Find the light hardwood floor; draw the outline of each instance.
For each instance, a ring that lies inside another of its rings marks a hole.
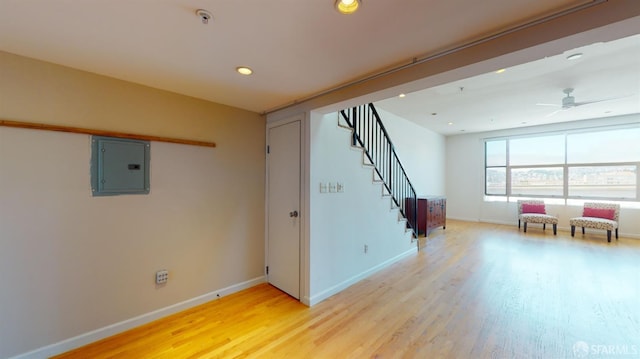
[[[526,234],[512,226],[472,223],[448,220],[446,229],[432,232],[424,250],[381,271],[311,308],[307,307],[265,283],[62,355],[57,358],[430,358],[640,358],[640,240],[624,238],[607,243],[605,232],[588,231],[573,238],[568,232],[560,231],[554,237],[552,230],[530,225]]]

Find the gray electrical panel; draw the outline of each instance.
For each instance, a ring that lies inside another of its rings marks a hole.
[[[91,179],[93,196],[104,196],[128,194],[148,194],[150,189],[149,173],[150,153],[150,141],[135,140],[97,136],[92,136]]]

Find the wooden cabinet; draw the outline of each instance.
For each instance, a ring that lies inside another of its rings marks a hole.
[[[440,227],[444,229],[446,228],[446,198],[439,196],[423,196],[418,197],[417,224],[418,234],[428,236],[431,231]],[[407,216],[410,223],[413,223],[413,212],[412,207],[407,201]]]
[[[440,227],[444,229],[446,228],[446,197],[428,197],[424,198],[426,209],[426,236],[428,236],[431,231]],[[420,202],[421,198],[417,201]]]

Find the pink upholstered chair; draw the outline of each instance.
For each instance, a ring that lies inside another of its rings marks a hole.
[[[585,235],[585,227],[590,228],[606,230],[608,242],[611,242],[611,231],[615,229],[615,236],[618,240],[618,233],[619,219],[620,205],[611,203],[594,203],[586,202],[584,204],[582,217],[570,218],[571,234],[572,238],[575,233],[575,227],[577,226],[582,228],[582,234]]]
[[[543,226],[543,230],[546,229],[546,224],[553,224],[553,232],[555,236],[557,233],[557,229],[558,217],[546,214],[546,209],[544,201],[540,200],[517,200],[518,210],[518,228],[520,228],[521,222],[524,222],[524,231],[526,234],[527,228],[527,223],[541,223]]]

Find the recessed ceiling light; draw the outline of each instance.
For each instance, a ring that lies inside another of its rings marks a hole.
[[[575,60],[580,58],[584,55],[581,53],[576,53],[569,55],[567,58],[567,60]]]
[[[494,72],[497,74],[500,74],[505,72],[507,70],[503,68],[504,69],[500,69]]]
[[[403,98],[406,97],[406,94],[402,93],[398,95],[399,98]]]
[[[360,0],[336,0],[335,3],[335,9],[342,14],[351,14],[355,12],[356,12],[359,7],[360,3]]]
[[[453,122],[448,122],[448,125],[453,125]]]
[[[236,70],[237,72],[243,75],[250,75],[254,72],[253,71],[251,68],[243,66],[239,66],[241,67],[237,67]]]

